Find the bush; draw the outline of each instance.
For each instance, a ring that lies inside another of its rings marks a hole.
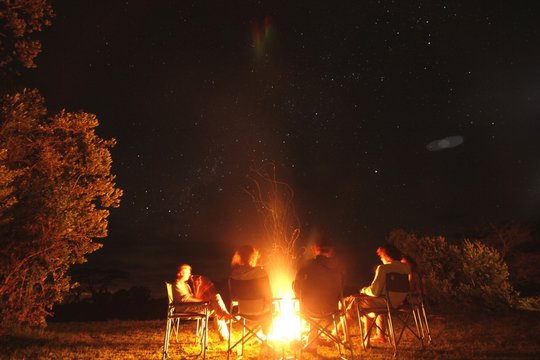
[[[444,236],[431,237],[427,236],[423,237],[408,233],[402,230],[393,230],[388,239],[405,254],[413,254],[424,282],[424,286],[428,301],[432,304],[446,308],[458,308],[498,310],[513,307],[517,302],[517,294],[509,281],[509,274],[508,267],[497,250],[477,240],[466,240],[456,243],[450,243]]]

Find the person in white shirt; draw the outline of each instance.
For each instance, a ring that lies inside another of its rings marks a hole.
[[[381,246],[376,250],[382,264],[376,267],[374,279],[370,285],[360,289],[360,294],[365,296],[360,297],[358,304],[361,308],[385,308],[386,304],[382,296],[384,296],[386,291],[386,273],[392,273],[409,274],[411,271],[409,265],[400,261],[402,256],[399,250],[390,244]],[[372,337],[367,339],[367,345],[370,345],[370,341],[382,342],[386,341],[382,332],[383,324],[382,318],[379,316],[377,319],[376,334]],[[390,293],[390,301],[393,306],[399,306],[406,298],[405,294]],[[369,329],[374,315],[363,316],[363,321],[364,329]]]
[[[175,302],[188,302],[209,301],[213,316],[219,335],[220,341],[228,341],[229,335],[227,321],[231,318],[222,299],[220,294],[216,290],[212,282],[203,276],[192,276],[191,271],[191,266],[187,264],[183,264],[178,267],[177,278],[174,284],[173,293],[173,298]],[[196,293],[195,295],[189,282],[190,282],[191,280],[196,286]],[[195,305],[192,311],[199,311]]]

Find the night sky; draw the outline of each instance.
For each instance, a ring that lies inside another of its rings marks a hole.
[[[540,218],[540,1],[172,1],[65,0],[52,2],[57,15],[52,26],[42,31],[43,52],[37,59],[38,68],[24,75],[25,86],[40,88],[51,112],[83,110],[98,115],[100,136],[118,139],[112,154],[117,183],[124,191],[121,207],[111,211],[108,238],[99,240],[105,247],[88,257],[87,269],[123,270],[128,277],[120,286],[144,285],[162,295],[162,281],[174,276],[176,264],[187,262],[216,280],[224,278],[235,245],[258,242],[263,228],[252,199],[243,191],[250,183],[247,176],[250,165],[275,162],[278,177],[295,190],[294,205],[301,222],[301,243],[316,229],[329,233],[345,256],[352,278],[371,278],[371,274],[358,274],[363,265],[376,261],[374,250],[394,227],[424,234],[458,236],[484,224],[514,220],[538,228]]]

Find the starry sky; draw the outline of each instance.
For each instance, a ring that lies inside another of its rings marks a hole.
[[[111,212],[108,235],[101,250],[89,256],[88,269],[122,270],[126,276],[121,285],[144,285],[160,293],[163,280],[173,277],[176,265],[185,261],[216,280],[224,277],[235,245],[258,242],[263,226],[252,200],[244,190],[249,185],[248,170],[254,164],[275,163],[277,176],[295,190],[294,204],[301,226],[300,242],[318,228],[333,237],[353,273],[376,260],[374,250],[394,227],[425,234],[457,236],[484,224],[514,220],[537,227],[540,221],[540,9],[539,1],[286,1],[66,0],[52,1],[57,17],[39,36],[44,46],[35,69],[24,76],[25,85],[41,89],[51,113],[63,108],[97,114],[100,121],[99,135],[118,140],[112,153],[117,184],[125,191],[121,207]]]

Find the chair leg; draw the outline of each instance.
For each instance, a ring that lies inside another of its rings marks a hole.
[[[425,331],[422,322],[419,308],[418,307],[414,307],[412,311],[413,319],[414,317],[415,326],[419,335],[421,336],[422,342],[425,336]]]
[[[345,355],[345,351],[348,347],[350,353],[351,359],[354,359],[354,355],[353,350],[352,341],[350,337],[347,320],[346,314],[342,316],[338,316],[337,321],[334,316],[334,332],[335,332],[338,345],[338,350],[340,358],[346,359]],[[339,325],[341,325],[343,329],[343,334],[344,336],[343,341],[339,333]],[[344,348],[342,352],[341,346]]]
[[[346,313],[343,318],[343,323],[344,334],[345,336],[344,343],[348,345],[350,351],[351,359],[354,359],[353,346],[352,340],[350,334],[350,332],[348,326],[347,318]]]
[[[394,350],[393,357],[395,358],[397,355],[397,344],[396,339],[394,326],[391,314],[390,315],[390,311],[387,315],[387,319],[388,331],[387,330],[389,340]]]
[[[179,334],[180,320],[179,318],[175,319],[174,318],[175,324],[175,336],[176,342],[180,341],[178,339]],[[174,327],[174,324],[173,325]]]
[[[332,317],[332,321],[335,334],[337,339],[340,339],[339,334],[339,330],[337,324],[336,317],[334,314]],[[343,353],[341,347],[341,345],[339,341],[337,341],[336,344],[338,352],[340,357],[343,358]]]
[[[162,358],[164,360],[168,357],[168,350],[170,338],[171,326],[172,325],[171,323],[173,319],[167,319],[166,330],[164,342]]]
[[[427,316],[424,305],[422,302],[420,309],[419,309],[421,312],[421,319],[423,319],[423,322],[426,330],[427,338],[428,338],[427,341],[428,344],[431,344],[432,340],[430,329],[428,321]]]
[[[208,331],[209,319],[209,315],[210,314],[206,313],[205,319],[201,321],[203,323],[202,336],[201,346],[203,347],[203,359],[206,359],[206,357],[208,346]]]
[[[360,312],[360,307],[357,301],[355,301],[356,304],[357,318],[360,334],[362,345],[362,347],[364,351],[367,350],[366,347],[365,341],[364,328],[362,318],[363,314],[362,316]]]
[[[241,356],[243,356],[244,352],[244,345],[246,340],[245,339],[246,333],[245,335],[246,321],[247,320],[243,319],[242,334],[241,351]]]
[[[200,341],[201,335],[201,319],[197,318],[196,323],[196,342],[194,343],[198,343]]]
[[[233,332],[232,324],[233,326],[233,321],[231,318],[229,321],[229,336],[228,341],[227,356],[227,360],[231,359],[230,358],[231,346],[231,341]]]

